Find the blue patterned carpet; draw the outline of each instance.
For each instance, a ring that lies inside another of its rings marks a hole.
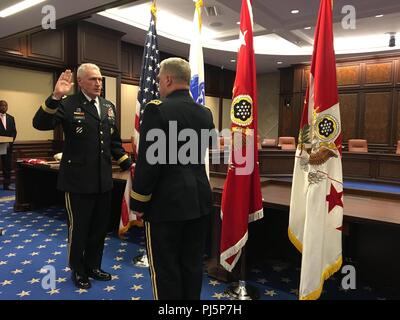
[[[142,252],[144,244],[143,239],[143,229],[133,228],[127,238],[122,241],[113,235],[109,235],[106,240],[102,269],[112,273],[112,281],[106,282],[92,281],[92,288],[88,290],[77,290],[73,285],[70,279],[70,271],[67,265],[67,240],[66,215],[63,208],[53,207],[33,212],[13,212],[14,194],[10,192],[0,191],[0,228],[4,228],[4,233],[0,238],[0,300],[148,300],[152,299],[151,284],[148,269],[133,267],[132,259]],[[299,277],[299,269],[293,266],[276,261],[269,261],[261,266],[251,269],[249,273],[249,283],[258,288],[261,300],[296,300]],[[346,300],[361,299],[392,299],[387,294],[377,291],[365,284],[357,283],[357,290],[342,290],[340,284],[342,275],[338,274],[326,282],[322,299]],[[202,294],[202,300],[226,300],[230,298],[224,293],[228,285],[213,279],[204,274]],[[55,274],[55,288],[42,288],[42,280],[46,279],[46,266],[54,266]]]

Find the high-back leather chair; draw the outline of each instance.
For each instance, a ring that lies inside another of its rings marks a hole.
[[[275,147],[276,145],[276,139],[274,138],[264,138],[261,143],[262,147]]]
[[[349,152],[368,152],[368,147],[367,140],[363,139],[349,139],[348,142],[348,146]]]
[[[126,142],[128,143],[122,143],[122,146],[127,153],[132,154],[133,152],[133,148],[131,142]]]
[[[295,150],[296,148],[295,138],[293,137],[279,137],[278,142],[278,146],[280,146],[282,150]]]

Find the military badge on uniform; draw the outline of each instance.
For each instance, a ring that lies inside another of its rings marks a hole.
[[[115,115],[112,107],[110,107],[112,106],[108,107],[108,112],[107,110],[108,117],[110,120],[114,120],[115,119]]]
[[[78,134],[82,134],[83,132],[83,127],[76,127],[76,133]]]
[[[239,126],[244,127],[248,126],[252,123],[253,119],[253,103],[252,99],[250,95],[239,95],[233,100],[231,108],[231,119],[233,123]]]
[[[162,104],[162,101],[160,100],[154,99],[156,100],[152,100],[146,104],[153,104],[158,106],[158,105]]]
[[[83,121],[84,119],[85,121],[85,113],[80,111],[80,107],[78,112],[78,109],[74,112],[73,116],[74,120],[78,121],[79,122]]]

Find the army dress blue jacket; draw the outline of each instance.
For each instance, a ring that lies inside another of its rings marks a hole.
[[[131,165],[131,160],[123,148],[119,132],[116,126],[116,113],[115,106],[108,100],[99,97],[101,116],[99,115],[95,105],[89,102],[82,92],[66,97],[61,100],[55,100],[49,97],[36,113],[33,119],[33,126],[39,130],[53,130],[58,124],[62,125],[65,138],[57,185],[58,189],[65,192],[91,194],[107,192],[113,188],[112,173],[112,157],[117,161],[122,170],[127,170]]]

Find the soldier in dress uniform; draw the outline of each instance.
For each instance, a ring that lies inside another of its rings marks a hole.
[[[116,124],[116,113],[115,106],[109,101],[100,97],[102,86],[102,78],[99,67],[93,64],[82,64],[77,71],[78,84],[81,90],[79,93],[65,97],[73,85],[72,80],[73,76],[70,70],[63,72],[56,83],[53,93],[38,110],[33,119],[33,126],[39,130],[52,130],[60,123],[63,128],[65,138],[57,185],[58,189],[65,192],[65,204],[68,215],[68,257],[73,281],[78,288],[87,289],[91,287],[89,277],[97,280],[106,281],[111,280],[111,275],[101,269],[101,264],[105,238],[109,227],[111,208],[111,195],[113,186],[112,175],[112,157],[117,161],[122,170],[128,170],[131,165],[131,159],[124,151]]]
[[[212,206],[212,194],[204,163],[205,150],[200,144],[201,130],[214,131],[212,114],[209,109],[196,103],[190,95],[189,86],[191,73],[188,62],[179,58],[170,58],[162,61],[158,77],[161,100],[153,100],[147,104],[142,119],[139,150],[131,192],[131,209],[142,214],[145,221],[147,251],[149,260],[154,299],[200,299],[203,269],[203,254]],[[184,129],[192,129],[196,134],[198,139],[195,163],[187,163],[179,158],[178,150],[187,142],[178,140],[179,132]],[[166,159],[165,163],[152,164],[146,153],[151,151],[153,142],[145,136],[153,129],[158,129],[165,133],[167,141],[157,155]],[[171,132],[173,127],[177,127],[177,135]],[[178,148],[170,147],[175,144]]]

